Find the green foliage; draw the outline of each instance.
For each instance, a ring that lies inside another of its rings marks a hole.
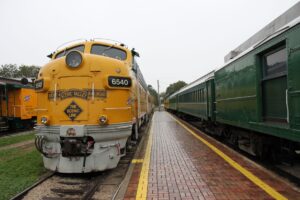
[[[24,77],[29,78],[36,78],[41,67],[32,65],[30,66],[24,65],[18,66],[14,64],[5,64],[0,66],[0,75],[1,77],[12,78],[20,78]]]
[[[16,77],[17,72],[18,74],[18,69],[17,65],[13,64],[4,64],[6,65],[1,65],[0,72],[0,76],[8,78],[11,78]]]
[[[34,133],[30,133],[30,134],[23,135],[19,135],[7,137],[0,138],[0,147],[2,147],[8,145],[17,143],[29,140],[33,140],[35,136],[34,137]]]
[[[0,152],[0,192],[0,200],[9,199],[15,195],[31,185],[37,181],[42,174],[46,171],[43,166],[42,158],[35,148],[30,149],[32,150],[27,151],[17,148],[13,148],[15,149],[5,150]]]
[[[30,66],[22,65],[20,66],[19,67],[18,73],[17,77],[34,77],[36,78],[39,72],[40,68],[40,67],[32,65]]]
[[[187,85],[188,84],[183,81],[177,81],[177,82],[170,84],[167,88],[165,93],[165,97],[167,97],[171,95],[183,87]]]

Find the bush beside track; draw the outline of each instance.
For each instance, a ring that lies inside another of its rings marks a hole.
[[[2,149],[0,152],[0,200],[8,199],[12,197],[34,183],[42,176],[46,171],[43,166],[42,158],[39,152],[35,148],[33,142],[32,143],[16,147],[6,149],[5,147],[9,145],[21,143],[27,141],[34,140],[34,135],[32,132],[31,134],[8,137],[4,138],[0,138],[0,146]]]

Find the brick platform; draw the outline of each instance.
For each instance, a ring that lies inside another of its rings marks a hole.
[[[152,130],[152,139],[151,160],[148,171],[148,181],[146,194],[139,196],[135,196],[137,193],[137,183],[141,169],[141,164],[136,165],[135,172],[132,177],[126,194],[125,199],[141,198],[143,196],[149,199],[224,199],[232,200],[235,199],[243,199],[248,200],[253,199],[258,200],[275,199],[229,164],[206,145],[197,139],[165,112],[156,112],[153,119]],[[230,150],[197,131],[201,136],[234,160],[247,170],[252,173],[286,198],[293,199],[300,199],[300,193],[295,190],[283,181],[267,172]]]

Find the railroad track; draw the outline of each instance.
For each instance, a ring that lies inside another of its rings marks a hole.
[[[133,152],[129,152],[126,156],[122,158],[119,164],[116,169],[109,170],[102,172],[82,174],[67,174],[53,173],[28,188],[19,194],[12,198],[12,200],[22,200],[20,199],[29,200],[36,199],[49,200],[60,199],[64,200],[71,199],[80,199],[84,200],[95,199],[112,199],[116,192],[119,186],[122,182],[125,176],[128,167],[134,154]]]
[[[82,174],[72,174],[50,173],[46,175],[39,181],[14,197],[10,200],[22,200],[20,199],[29,200],[35,199],[50,200],[55,200],[59,199],[63,200],[78,199],[86,200],[93,199],[115,199],[117,196],[119,191],[122,186],[126,174],[131,162],[139,148],[139,144],[141,144],[144,142],[140,142],[127,151],[126,156],[122,157],[116,169],[109,170],[102,172]],[[146,126],[142,127],[141,131],[143,135],[148,132],[149,127],[151,123],[149,122]],[[142,140],[145,138],[143,136]]]

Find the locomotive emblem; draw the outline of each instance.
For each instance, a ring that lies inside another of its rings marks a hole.
[[[30,95],[28,95],[24,97],[24,101],[26,102],[30,100]]]
[[[82,110],[73,100],[70,105],[64,110],[65,114],[73,121],[82,111]]]
[[[69,136],[76,136],[76,130],[73,128],[69,128],[68,130],[67,128],[66,134]]]
[[[106,90],[100,89],[95,89],[94,91],[90,89],[71,89],[69,90],[57,90],[56,93],[56,98],[62,100],[69,98],[80,98],[86,100],[88,100],[94,95],[95,98],[105,98],[107,97],[107,93]],[[48,91],[48,99],[50,100],[54,100],[55,93],[54,91],[50,91],[49,93]]]

